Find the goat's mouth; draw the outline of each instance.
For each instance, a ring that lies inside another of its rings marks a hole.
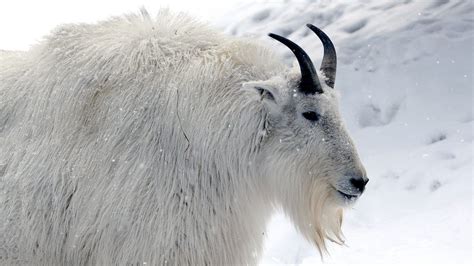
[[[354,195],[348,194],[342,191],[338,190],[337,191],[342,198],[349,201],[354,201],[360,196],[358,195]]]
[[[333,187],[334,190],[337,198],[338,198],[342,205],[350,205],[354,203],[355,203],[361,194],[362,193],[353,193],[339,189]]]

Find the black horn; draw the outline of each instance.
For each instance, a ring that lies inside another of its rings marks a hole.
[[[301,73],[301,80],[299,86],[301,92],[308,94],[323,93],[323,91],[313,64],[310,58],[307,54],[303,49],[293,42],[281,36],[271,33],[270,32],[269,36],[274,39],[282,43],[286,46],[292,51],[296,58],[299,64]]]
[[[323,74],[324,74],[326,83],[329,87],[334,88],[337,66],[337,59],[335,47],[330,39],[323,31],[311,24],[307,24],[307,27],[311,29],[319,38],[323,44],[324,49],[324,53],[323,58],[320,69]]]

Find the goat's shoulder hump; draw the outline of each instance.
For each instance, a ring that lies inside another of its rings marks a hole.
[[[220,45],[227,42],[227,37],[203,23],[198,21],[183,13],[174,14],[166,10],[160,10],[154,19],[146,11],[142,10],[140,14],[130,14],[113,18],[93,24],[68,24],[57,27],[46,39],[42,46],[52,52],[59,51],[61,55],[65,50],[70,56],[78,53],[85,55],[98,54],[102,57],[121,55],[130,56],[143,55],[157,57],[181,56],[191,54],[197,54],[216,49]]]

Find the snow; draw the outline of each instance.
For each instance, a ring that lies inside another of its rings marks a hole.
[[[367,1],[322,0],[273,2],[240,5],[217,22],[230,34],[258,38],[280,51],[289,63],[295,59],[285,47],[265,36],[269,31],[286,36],[301,45],[312,57],[315,64],[321,60],[322,52],[320,41],[303,25],[311,23],[321,28],[331,37],[337,48],[339,61],[336,86],[342,93],[341,109],[349,130],[355,141],[370,178],[366,192],[355,206],[346,212],[343,228],[346,239],[346,246],[330,245],[330,256],[323,257],[325,263],[472,263],[473,143],[473,39],[474,5],[472,1],[391,1],[387,0]],[[321,263],[321,258],[316,249],[299,235],[288,220],[281,214],[277,214],[269,225],[262,264],[293,264],[312,265]]]
[[[294,60],[291,52],[265,35],[270,32],[286,36],[298,43],[311,55],[315,64],[321,60],[322,52],[320,41],[303,25],[311,23],[321,28],[331,37],[337,48],[339,60],[336,87],[341,93],[341,109],[349,130],[355,141],[370,178],[366,192],[353,208],[346,212],[343,228],[346,239],[346,246],[331,244],[329,248],[330,256],[323,257],[325,263],[472,263],[473,217],[472,179],[473,173],[473,49],[474,1],[454,0],[368,0],[364,1],[330,0],[309,1],[287,0],[249,3],[228,7],[230,12],[211,22],[232,35],[257,37],[281,53],[289,64]],[[281,214],[277,214],[267,228],[265,250],[261,264],[293,264],[312,265],[321,263],[321,258],[316,249],[296,232],[291,223]],[[98,20],[127,8],[131,12],[132,5],[123,0],[118,8],[110,9],[110,3],[104,3],[91,9],[85,6],[74,15],[70,8],[63,12],[62,5],[48,6],[43,3],[32,10],[43,15],[43,9],[54,8],[62,15],[41,26],[37,31],[44,35],[46,27],[51,28],[60,22]],[[7,31],[4,35],[3,49],[28,47],[26,43],[12,42]],[[12,29],[15,34],[27,31],[26,26],[34,28],[30,20]],[[36,31],[29,38],[25,32],[24,40],[36,39],[40,35]],[[26,17],[34,15],[26,12]]]

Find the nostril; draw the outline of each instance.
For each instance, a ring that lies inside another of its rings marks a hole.
[[[366,179],[364,182],[364,187],[369,181],[369,179]]]
[[[365,180],[361,178],[359,179],[353,178],[350,179],[351,184],[361,192],[363,192],[368,181],[368,180],[369,179]]]

